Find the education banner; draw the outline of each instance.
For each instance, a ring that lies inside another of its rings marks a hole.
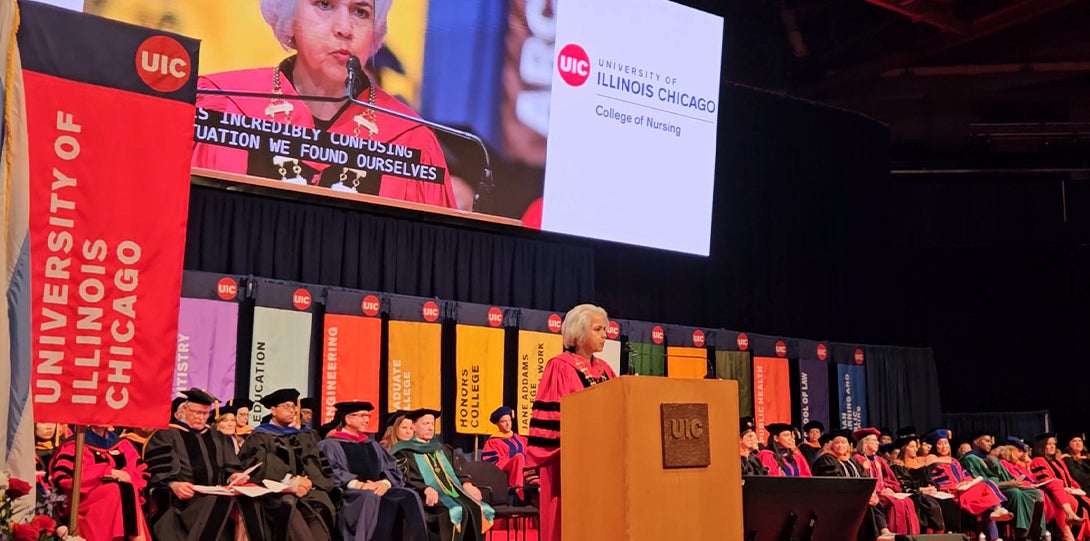
[[[525,435],[529,433],[529,424],[533,403],[536,399],[537,389],[548,360],[564,351],[561,333],[562,317],[559,313],[524,309],[518,311],[518,350],[517,367],[518,395],[514,423],[518,433]]]
[[[828,430],[832,430],[829,417],[830,409],[828,346],[824,343],[804,340],[799,340],[799,359],[798,363],[800,399],[799,411],[800,415],[800,426],[812,421],[821,422]]]
[[[770,357],[753,357],[754,416],[759,440],[763,442],[767,440],[768,433],[763,426],[773,423],[791,423],[791,395],[789,362],[785,359]]]
[[[233,398],[235,391],[239,302],[242,298],[240,285],[242,277],[193,271],[185,271],[183,275],[173,382],[173,396],[180,396],[181,391],[194,387],[204,389],[223,401]]]
[[[440,306],[436,300],[416,297],[390,296],[390,319],[388,327],[388,361],[387,392],[388,412],[421,408],[441,409],[441,355],[442,333]]]
[[[198,42],[181,36],[114,22],[47,5],[22,1],[18,42],[23,67],[30,176],[29,212],[32,345],[33,368],[32,393],[36,420],[77,424],[159,427],[167,423],[176,347],[183,254],[189,190],[189,167],[196,84],[195,75]]]
[[[836,367],[839,404],[839,426],[843,429],[857,429],[867,426],[866,393],[866,383],[865,366],[853,364],[837,364]]]
[[[256,401],[266,394],[284,388],[296,388],[304,398],[309,395],[312,381],[311,342],[314,305],[313,300],[319,289],[298,284],[259,279],[253,281],[254,310],[250,373],[250,396],[255,402],[251,412],[251,424],[258,424],[267,411]]]
[[[490,413],[503,404],[505,322],[512,318],[514,311],[495,306],[465,303],[452,303],[456,324],[456,384],[457,392],[454,412],[456,432],[466,434],[498,434],[498,429],[489,422]]]
[[[379,397],[382,330],[381,314],[383,306],[382,295],[371,292],[330,288],[326,290],[326,312],[324,318],[322,345],[320,412],[314,412],[321,417],[322,424],[331,422],[335,415],[334,404],[344,401],[367,401],[379,407]],[[378,414],[372,415],[365,432],[374,433],[380,430]]]

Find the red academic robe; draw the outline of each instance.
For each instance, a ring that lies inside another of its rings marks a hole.
[[[120,439],[107,448],[97,447],[88,441],[84,444],[80,491],[79,514],[79,535],[89,541],[124,539],[128,536],[141,535],[151,539],[141,506],[144,500],[141,495],[147,483],[145,476],[146,468],[132,444],[127,439]],[[75,439],[70,439],[57,450],[50,468],[53,484],[66,494],[72,491],[75,462]],[[109,478],[113,469],[125,471],[131,478],[131,483],[123,483]]]
[[[457,207],[444,155],[436,137],[429,127],[381,113],[375,113],[379,130],[374,139],[379,142],[397,144],[420,152],[420,164],[433,165],[443,169],[443,182],[430,182],[384,174],[377,196],[449,208]],[[270,117],[264,112],[270,103],[269,99],[246,98],[208,95],[198,95],[196,106],[204,109],[245,115],[250,117],[308,128],[315,128],[314,118],[304,102],[288,99],[293,109],[288,113],[278,113]],[[273,92],[273,68],[260,68],[212,74],[198,78],[198,88],[247,92]],[[247,174],[249,151],[205,143],[196,143],[192,161],[193,166],[234,173]],[[353,117],[367,112],[363,107],[351,104],[333,120],[327,132],[351,136],[358,129]],[[376,88],[375,105],[407,114],[416,117],[416,113],[401,102],[380,89]],[[326,164],[304,161],[305,164],[317,170],[319,174],[303,179],[308,185],[317,186]],[[281,91],[286,99],[299,94],[286,77],[280,76]],[[367,129],[362,129],[361,138],[367,139],[369,134]],[[291,172],[285,178],[294,177]]]
[[[1027,472],[1031,480],[1035,478],[1038,483],[1045,482],[1039,489],[1047,495],[1045,499],[1046,507],[1046,519],[1060,521],[1065,520],[1065,514],[1061,508],[1064,503],[1070,504],[1073,511],[1085,519],[1090,519],[1090,496],[1078,496],[1068,493],[1066,489],[1078,489],[1082,488],[1070,473],[1065,463],[1061,460],[1055,459],[1049,460],[1042,456],[1037,456],[1032,459],[1030,466],[1032,473]],[[1084,522],[1076,538],[1080,540],[1090,539],[1090,523]],[[1052,509],[1052,516],[1048,516],[1048,503],[1059,509]]]
[[[812,477],[812,474],[808,462],[803,454],[796,448],[790,454],[794,464],[785,459],[785,465],[782,467],[777,459],[774,451],[770,449],[763,449],[756,454],[757,459],[768,469],[768,476],[775,476]]]
[[[855,457],[864,467],[866,474],[877,479],[875,490],[878,494],[881,505],[886,509],[889,529],[895,533],[906,534],[920,534],[920,525],[914,502],[909,498],[900,499],[892,496],[883,495],[882,491],[887,488],[896,493],[904,492],[895,474],[885,460],[877,455],[870,457],[857,453]]]
[[[540,483],[540,541],[561,541],[559,452],[560,448],[560,400],[563,396],[616,377],[611,368],[602,360],[594,358],[590,361],[573,353],[565,352],[549,360],[540,381],[532,412],[529,436],[527,440],[527,456],[529,465],[539,467]]]
[[[481,455],[482,460],[494,464],[501,470],[508,475],[508,483],[510,487],[524,487],[527,482],[524,475],[524,471],[526,467],[526,438],[518,434],[512,433],[505,435],[499,435],[489,438],[484,444]],[[523,497],[523,489],[519,488],[519,496]]]
[[[959,485],[974,478],[963,469],[959,462],[952,460],[948,462],[938,461],[929,465],[932,478],[938,488],[955,496],[960,507],[974,516],[978,516],[999,506],[1006,500],[994,482],[989,480],[982,480],[962,490],[958,489]]]

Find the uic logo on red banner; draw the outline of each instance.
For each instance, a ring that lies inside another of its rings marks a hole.
[[[740,351],[746,351],[749,346],[749,341],[748,336],[744,333],[739,333],[736,340],[737,345]]]
[[[663,329],[659,326],[655,326],[652,330],[651,335],[653,343],[658,344],[663,343],[664,338],[664,334]]]
[[[136,51],[136,70],[141,79],[151,88],[159,92],[167,93],[175,91],[182,87],[189,79],[191,72],[191,60],[187,51],[178,41],[168,36],[162,35],[150,37],[141,44]]]
[[[817,344],[816,352],[818,359],[823,361],[826,360],[828,354],[827,347],[823,344]]]
[[[232,277],[223,277],[217,282],[216,292],[219,297],[224,300],[232,300],[237,296],[238,290],[237,282]]]
[[[786,344],[782,341],[777,341],[775,345],[775,352],[778,357],[786,357],[787,353],[787,348]]]
[[[705,335],[702,330],[697,329],[693,331],[692,338],[693,344],[697,347],[703,347],[705,343]]]
[[[439,308],[437,304],[433,301],[428,301],[424,303],[422,310],[422,315],[425,320],[429,322],[435,322],[439,317]]]
[[[862,349],[857,348],[854,353],[854,358],[855,364],[860,365],[864,363],[864,353]]]
[[[558,333],[561,332],[562,326],[562,319],[559,315],[554,313],[549,316],[547,320],[547,326],[550,331],[554,333]]]
[[[368,316],[376,316],[380,310],[380,301],[375,295],[367,295],[361,302],[361,309],[364,314]]]
[[[557,59],[557,66],[563,80],[568,84],[572,86],[580,86],[584,84],[589,77],[590,71],[590,63],[589,56],[581,46],[571,43],[566,45],[561,49]]]
[[[614,321],[610,320],[607,327],[607,337],[611,339],[616,339],[619,337],[620,333],[619,325]]]
[[[293,292],[292,299],[293,306],[298,310],[306,310],[311,306],[312,298],[310,293],[306,289],[300,288]]]
[[[503,323],[503,314],[501,309],[497,307],[491,307],[488,312],[487,316],[487,320],[490,326],[497,327],[501,326]]]

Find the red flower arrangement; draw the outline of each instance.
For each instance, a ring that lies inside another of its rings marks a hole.
[[[37,541],[41,534],[41,530],[36,527],[32,524],[22,523],[12,523],[11,528],[14,541]]]
[[[7,498],[15,499],[29,494],[31,490],[30,484],[20,479],[13,477],[9,479],[9,485],[6,494]]]
[[[42,515],[37,515],[30,520],[30,524],[45,534],[50,536],[54,534],[56,527],[56,521],[48,516]]]

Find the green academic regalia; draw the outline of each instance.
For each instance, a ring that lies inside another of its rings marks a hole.
[[[1030,530],[1044,527],[1043,511],[1039,508],[1035,517],[1035,507],[1041,507],[1043,500],[1043,495],[1039,490],[1031,488],[1015,487],[1000,487],[1000,491],[1008,500],[1004,506],[1014,514],[1014,524],[1017,529]],[[975,450],[963,456],[960,460],[963,467],[973,476],[993,481],[997,484],[1007,481],[1015,480],[1007,470],[993,457],[987,456]]]
[[[459,466],[452,448],[432,440],[426,443],[416,439],[397,443],[391,450],[403,474],[405,485],[416,490],[424,501],[424,490],[429,486],[439,492],[440,500],[438,505],[424,507],[430,537],[434,541],[482,541],[487,530],[491,527],[494,511],[489,505],[479,501],[466,494],[462,484],[470,479]]]

